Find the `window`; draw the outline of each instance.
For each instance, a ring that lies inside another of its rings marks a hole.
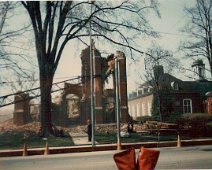
[[[179,90],[179,86],[177,82],[171,82],[171,87],[175,90]]]
[[[151,116],[151,108],[152,104],[149,100],[148,102],[148,116]]]
[[[143,92],[143,89],[139,88],[138,90],[137,88],[137,96],[141,96]]]
[[[141,104],[137,103],[137,115],[135,116],[139,117],[140,115],[140,105]]]
[[[183,99],[183,112],[186,113],[192,113],[192,100],[190,99]]]
[[[131,109],[131,105],[129,103],[128,107],[128,111],[130,115],[131,117],[132,115],[131,111],[132,113]]]
[[[135,114],[136,110],[135,112],[135,106],[133,104],[132,106],[131,110],[132,108],[132,114],[131,112],[132,117],[136,117],[136,112]]]
[[[145,107],[145,103],[143,101],[142,106],[142,116],[146,116],[146,114],[145,111],[146,113]]]

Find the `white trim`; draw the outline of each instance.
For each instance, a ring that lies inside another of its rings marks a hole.
[[[148,116],[151,116],[151,110],[152,104],[149,100],[147,104],[148,110],[147,108],[148,112],[147,110],[148,113]]]
[[[136,115],[135,111],[135,107],[133,103],[132,108],[132,116],[135,117]]]
[[[96,110],[102,110],[104,108],[102,107],[95,107]]]
[[[145,111],[145,102],[142,102],[142,116],[146,116]]]
[[[190,99],[183,99],[183,113],[185,113],[185,107],[184,102],[185,101],[189,101],[190,102],[189,105],[190,103],[190,108],[191,112],[190,113],[193,113],[192,100]],[[190,112],[186,112],[187,113],[188,113]]]
[[[136,114],[138,118],[140,115],[140,104],[138,102],[136,105],[137,109],[136,107],[137,111],[137,114]]]
[[[129,107],[125,106],[121,106],[121,109],[127,109]]]

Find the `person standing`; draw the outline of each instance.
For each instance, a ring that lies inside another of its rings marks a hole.
[[[130,119],[128,122],[128,124],[127,129],[128,133],[133,133],[133,120],[131,116]]]
[[[91,142],[92,136],[92,128],[90,119],[88,119],[87,122],[87,131],[88,137],[88,141]]]

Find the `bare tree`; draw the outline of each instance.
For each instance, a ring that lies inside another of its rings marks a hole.
[[[151,47],[146,50],[148,51],[144,54],[146,55],[145,60],[145,66],[146,72],[150,75],[154,74],[153,73],[153,70],[154,66],[162,65],[166,70],[167,73],[171,73],[175,67],[176,68],[177,68],[177,64],[179,64],[179,60],[175,57],[173,55],[171,51],[164,49],[160,46],[154,43],[153,43]]]
[[[11,29],[10,20],[13,16],[14,17],[13,13],[15,9],[16,9],[21,5],[17,2],[1,1],[0,4],[0,64],[1,62],[0,69],[2,74],[0,75],[1,79],[0,86],[3,85],[10,86],[14,89],[14,85],[11,80],[8,80],[11,78],[10,74],[15,75],[16,75],[21,79],[26,79],[22,81],[25,81],[29,79],[32,80],[31,75],[34,74],[32,69],[32,71],[31,72],[22,66],[19,66],[25,62],[30,64],[31,65],[33,64],[32,60],[28,59],[29,57],[22,53],[20,49],[23,48],[20,44],[18,45],[15,44],[15,39],[19,38],[28,30],[29,26],[13,27]],[[13,49],[14,53],[11,49]]]
[[[95,2],[63,1],[32,2],[28,1],[22,3],[28,13],[34,30],[35,42],[39,71],[41,94],[41,127],[43,135],[47,136],[49,133],[53,133],[51,123],[51,92],[54,75],[61,57],[62,52],[68,42],[75,39],[85,42],[85,38],[89,36],[89,32],[90,24],[94,36],[100,39],[104,39],[117,45],[128,48],[131,53],[134,51],[142,53],[142,50],[136,48],[131,44],[134,40],[130,37],[144,33],[144,34],[154,36],[156,35],[152,30],[145,17],[145,13],[150,9],[154,9],[157,13],[157,4],[154,0],[146,2],[143,0],[136,4],[127,0],[126,1],[104,2],[99,1]],[[130,34],[125,34],[130,30]],[[130,16],[132,20],[128,20]]]
[[[186,25],[182,31],[188,33],[189,35],[188,39],[181,45],[180,49],[181,49],[185,52],[186,56],[193,57],[202,57],[207,59],[209,63],[210,72],[212,78],[212,1],[210,0],[196,0],[196,3],[194,7],[189,8],[185,8],[186,13],[189,18],[189,22],[186,23]]]
[[[7,2],[0,2],[0,12],[1,10],[0,15],[0,34],[1,34],[5,21],[7,13],[9,9],[10,4],[8,3],[10,2],[5,1]]]
[[[30,77],[27,77],[27,79],[18,73],[17,72],[15,73],[17,74],[12,77],[6,77],[5,80],[7,80],[3,83],[9,88],[11,88],[11,90],[14,94],[18,92],[27,90],[31,89],[36,85],[37,85],[38,80],[35,76],[36,73],[34,72],[32,72],[30,76],[30,72],[27,72],[27,75]],[[29,91],[30,93],[34,93],[34,91]]]
[[[7,14],[10,9],[10,3],[8,2],[0,2],[0,45],[1,43],[0,50],[0,59],[2,59],[4,55],[4,53],[2,45],[3,41],[5,38],[5,36],[3,32],[2,34],[3,26],[4,26]]]
[[[145,76],[145,80],[147,83],[147,85],[152,87],[154,96],[153,101],[152,107],[152,111],[155,115],[159,115],[159,116],[160,121],[164,121],[163,120],[162,106],[161,99],[165,89],[166,93],[169,90],[164,86],[166,86],[164,80],[164,71],[163,69],[165,68],[167,73],[168,73],[172,72],[175,67],[176,69],[179,64],[179,61],[175,58],[174,58],[172,53],[169,51],[164,49],[158,45],[154,44],[153,43],[152,47],[148,48],[146,53],[145,62],[145,68],[146,72]]]
[[[30,63],[32,67],[32,62],[28,60],[26,55],[20,53],[20,51],[16,50],[21,48],[21,46],[22,45],[18,46],[15,44],[15,39],[23,35],[24,32],[27,31],[25,26],[21,26],[21,28],[15,27],[10,27],[10,19],[12,19],[14,15],[14,11],[21,5],[16,2],[5,1],[1,1],[0,4],[0,74],[0,87],[4,90],[0,97],[1,99],[0,104],[1,102],[0,107],[6,103],[8,103],[5,101],[11,101],[15,98],[14,97],[7,94],[10,90],[11,91],[15,93],[18,91],[25,89],[28,87],[32,87],[35,83],[35,81],[30,81],[32,80],[32,76],[34,76],[34,72],[30,73],[26,68],[23,67],[25,61],[31,62]]]

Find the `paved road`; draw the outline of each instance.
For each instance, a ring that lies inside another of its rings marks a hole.
[[[80,153],[64,154],[41,156],[15,157],[5,158],[0,158],[0,170],[117,170],[116,166],[113,160],[113,154],[118,151],[102,151],[100,152],[90,152]],[[191,147],[173,148],[158,148],[161,152],[156,169],[202,169],[206,168],[208,169],[212,169],[212,145],[208,146]]]

